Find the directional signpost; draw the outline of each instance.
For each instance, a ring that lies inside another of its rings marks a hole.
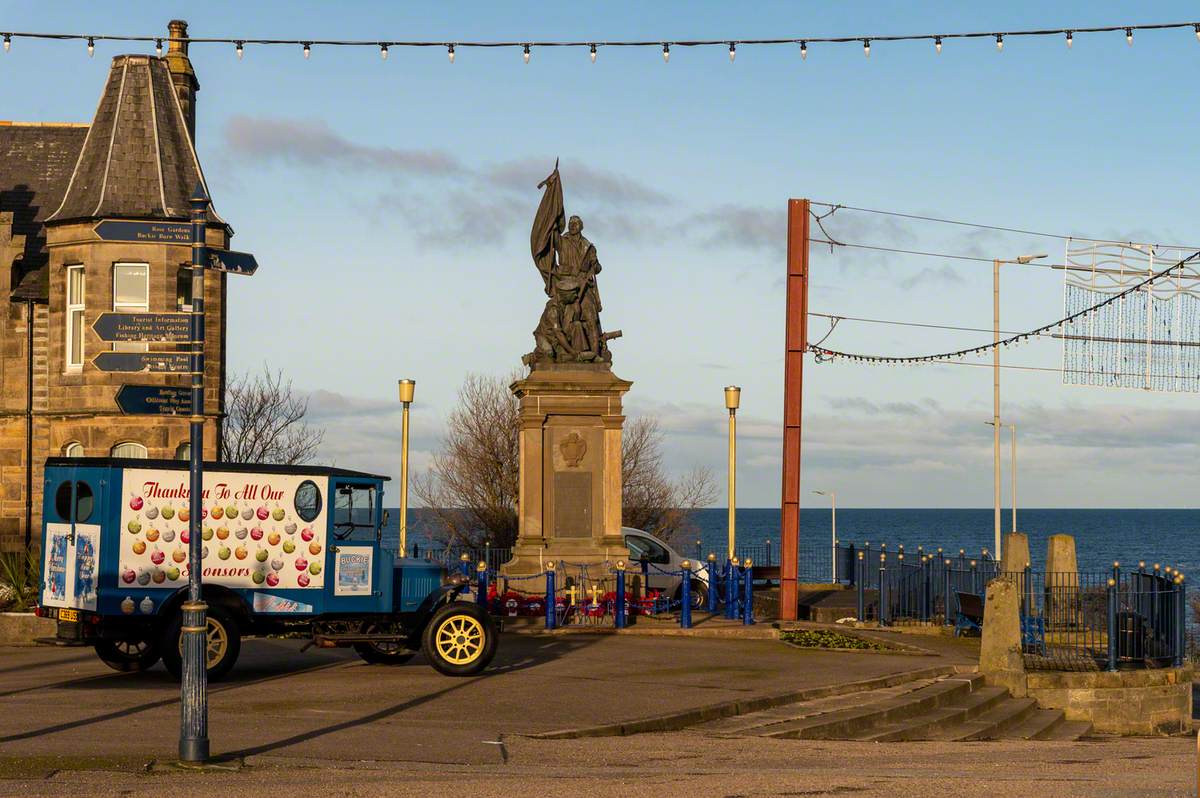
[[[100,353],[93,358],[92,363],[99,371],[133,373],[140,372],[185,374],[190,372],[190,352],[140,352],[108,351]]]
[[[130,385],[122,385],[116,395],[116,401],[122,412],[128,415],[187,415],[191,409],[191,395],[190,388],[169,386]]]
[[[180,312],[158,313],[137,313],[105,312],[100,314],[91,327],[101,340],[107,342],[171,342],[184,343],[190,341],[190,324],[191,314]]]

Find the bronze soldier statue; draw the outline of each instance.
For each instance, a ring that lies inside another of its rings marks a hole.
[[[540,363],[612,363],[607,341],[621,336],[621,331],[603,333],[598,315],[602,309],[596,276],[602,270],[594,245],[582,235],[583,221],[574,215],[564,224],[561,182],[556,164],[554,172],[537,186],[546,189],[534,220],[531,236],[531,253],[542,277],[548,300],[538,325],[534,332],[535,350],[523,358],[527,365],[534,366]]]

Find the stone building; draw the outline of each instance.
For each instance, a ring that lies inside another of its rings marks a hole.
[[[47,456],[187,457],[189,433],[187,416],[124,415],[114,399],[122,384],[187,386],[191,378],[184,374],[108,373],[95,368],[93,358],[103,351],[184,350],[186,345],[104,343],[91,328],[104,311],[178,311],[191,309],[190,243],[178,223],[189,221],[189,195],[204,179],[194,146],[196,97],[199,87],[184,42],[172,42],[165,56],[123,55],[115,57],[91,124],[0,122],[0,260],[0,295],[10,298],[0,323],[0,550],[18,550],[40,539],[42,466]],[[205,459],[217,459],[225,379],[226,273],[209,270],[205,283],[206,336]],[[122,233],[101,235],[96,229],[103,220],[162,222],[151,235]],[[232,230],[209,206],[208,245],[227,249]],[[186,37],[186,23],[177,20],[170,25],[171,37]]]

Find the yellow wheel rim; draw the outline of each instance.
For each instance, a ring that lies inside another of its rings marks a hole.
[[[482,624],[473,617],[464,614],[450,616],[437,627],[435,634],[435,644],[438,654],[447,662],[457,665],[469,664],[481,656],[484,648],[484,630]]]
[[[228,633],[224,626],[213,619],[208,617],[206,633],[206,669],[210,669],[223,658],[228,646]],[[183,633],[179,638],[179,651],[182,658],[184,649],[183,638]]]

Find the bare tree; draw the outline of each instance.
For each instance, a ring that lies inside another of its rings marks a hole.
[[[447,420],[446,438],[429,469],[414,478],[414,493],[436,520],[435,527],[442,542],[479,546],[486,540],[501,548],[514,544],[518,529],[519,451],[518,403],[507,387],[519,374],[512,374],[507,379],[469,375],[459,391],[459,404]],[[644,417],[630,420],[624,426],[622,454],[623,496],[623,522],[669,540],[694,534],[693,510],[711,503],[716,495],[714,480],[707,469],[697,468],[675,481],[666,474],[663,458],[663,435],[656,418]]]
[[[442,449],[434,457],[430,468],[413,479],[414,494],[435,518],[435,525],[446,543],[482,544],[485,539],[500,547],[510,547],[515,541],[518,529],[519,453],[519,425],[517,400],[507,388],[515,374],[508,379],[470,374],[458,391],[458,405],[448,418]]]
[[[324,431],[310,426],[305,420],[308,408],[308,398],[295,394],[291,380],[285,382],[281,372],[271,372],[265,364],[261,373],[237,375],[227,382],[225,398],[226,416],[222,435],[220,457],[224,462],[267,463],[293,465],[307,462],[314,456],[323,439]]]

